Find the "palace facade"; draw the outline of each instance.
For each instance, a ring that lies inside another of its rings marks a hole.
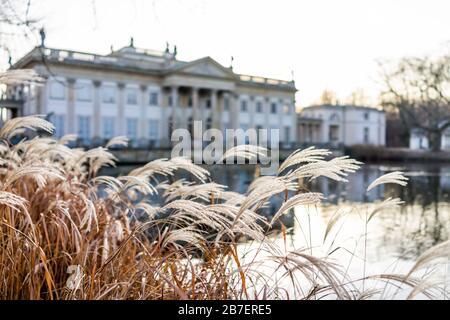
[[[132,41],[128,46],[104,55],[49,48],[42,46],[36,47],[13,65],[12,69],[32,68],[47,80],[43,86],[8,87],[8,95],[19,95],[24,100],[21,110],[16,111],[16,115],[45,114],[55,126],[55,135],[59,137],[71,133],[78,134],[79,144],[86,145],[101,143],[114,136],[124,135],[131,139],[132,147],[162,147],[170,145],[171,132],[176,128],[192,129],[193,121],[202,121],[203,129],[213,128],[222,129],[279,129],[281,146],[289,147],[296,140],[295,82],[238,74],[230,67],[225,67],[208,56],[194,61],[178,61],[176,50],[154,51],[135,48]]]

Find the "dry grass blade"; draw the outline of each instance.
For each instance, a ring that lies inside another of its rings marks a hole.
[[[313,146],[306,149],[301,150],[297,150],[290,155],[281,165],[278,170],[278,174],[279,173],[283,172],[286,168],[303,163],[307,163],[316,162],[324,159],[324,157],[331,154],[330,150],[322,149],[316,149]]]
[[[60,144],[65,145],[71,142],[76,141],[77,137],[77,135],[75,134],[67,134],[63,136],[58,140],[59,145]]]
[[[19,69],[17,70],[9,70],[0,74],[0,84],[10,85],[14,85],[30,83],[39,84],[45,82],[45,79],[37,74],[35,70],[31,69]]]
[[[324,243],[330,233],[334,227],[338,222],[343,217],[351,212],[351,210],[342,209],[338,209],[331,217],[328,222],[326,228],[324,235],[323,241]]]
[[[448,264],[450,257],[450,239],[440,244],[434,246],[426,251],[419,257],[414,265],[410,270],[406,276],[406,278],[410,277],[416,271],[425,267],[433,261],[440,260],[444,259]]]
[[[403,172],[395,171],[394,172],[388,173],[376,179],[368,186],[367,191],[369,191],[379,185],[384,184],[390,183],[394,184],[398,184],[402,186],[406,186],[407,184],[408,178],[404,176],[403,177]]]
[[[6,139],[10,139],[18,134],[23,133],[25,129],[36,130],[41,130],[47,132],[51,134],[53,132],[54,128],[53,124],[36,115],[32,115],[34,116],[30,116],[15,118],[11,119],[5,122],[3,126],[0,130],[0,138]]]
[[[190,159],[183,157],[174,157],[169,160],[176,168],[177,169],[182,169],[190,173],[198,179],[203,183],[206,182],[210,175],[209,171],[193,163],[192,163],[191,159]]]
[[[311,163],[308,163],[299,167],[287,175],[289,177],[292,179],[308,178],[312,180],[322,176],[333,180],[343,182],[347,182],[346,178],[349,173],[353,173],[359,169],[360,162],[353,159],[348,158],[347,156],[340,157],[334,158],[328,161],[319,160]]]
[[[263,157],[267,155],[267,149],[259,146],[249,145],[240,145],[229,149],[224,154],[219,160],[218,162],[220,163],[225,161],[230,158],[234,158],[235,157],[249,160],[254,159],[259,156]]]
[[[397,207],[404,203],[404,201],[402,201],[398,198],[388,198],[383,201],[375,206],[372,210],[367,219],[367,223],[368,222],[378,213],[384,210],[388,209],[392,209]]]
[[[127,147],[129,142],[129,139],[125,136],[118,136],[110,139],[105,146],[107,149],[113,146]]]
[[[24,198],[9,192],[4,191],[0,191],[0,205],[5,205],[15,210],[19,211],[21,210],[26,211],[26,208],[28,204],[28,201]]]
[[[324,196],[320,193],[315,193],[309,192],[311,193],[305,193],[296,195],[286,201],[274,215],[269,225],[273,225],[274,222],[285,212],[290,209],[300,205],[315,205],[319,203],[320,203]]]

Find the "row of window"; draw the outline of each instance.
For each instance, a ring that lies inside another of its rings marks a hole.
[[[88,84],[75,84],[75,97],[77,101],[92,101],[92,87]],[[50,84],[50,99],[63,100],[66,98],[66,86],[60,82],[54,82]],[[113,86],[102,86],[101,91],[101,98],[103,103],[115,103],[117,98],[117,89]],[[138,89],[130,88],[126,90],[126,103],[129,105],[138,105]],[[148,104],[154,106],[159,105],[160,98],[158,92],[152,91],[148,93]],[[248,100],[242,100],[240,106],[241,112],[248,112]],[[272,102],[270,106],[270,112],[274,114],[278,113],[278,103]],[[260,101],[256,101],[256,113],[263,113],[263,103]],[[283,105],[282,113],[290,114],[292,110],[289,105]],[[224,98],[224,110],[228,111],[230,106],[228,98]],[[205,106],[207,109],[211,108],[211,99],[206,99]],[[168,96],[168,104],[173,105],[172,96]],[[192,107],[192,98],[189,97],[187,106]]]
[[[77,116],[78,123],[77,134],[79,138],[86,141],[90,140],[91,134],[91,116]],[[102,125],[102,138],[109,139],[117,135],[116,130],[116,117],[101,117]],[[51,121],[55,127],[54,136],[59,138],[66,134],[65,129],[65,115],[52,115]],[[126,118],[126,136],[132,140],[138,140],[138,118]],[[151,140],[159,140],[159,124],[157,120],[152,119],[148,121],[148,138]]]
[[[274,114],[278,113],[278,104],[274,102],[273,101],[270,105],[270,113]],[[241,112],[248,112],[248,104],[247,100],[242,100],[241,103],[240,108]],[[257,101],[256,104],[256,113],[263,113],[263,104],[261,101]],[[290,114],[292,110],[290,106],[288,105],[283,105],[281,111],[285,114]]]
[[[91,127],[91,116],[77,116],[77,122],[78,126],[77,131],[78,138],[84,141],[88,142],[92,136]],[[116,118],[114,117],[105,116],[101,118],[102,138],[109,139],[117,135],[116,126]],[[136,141],[138,138],[138,118],[126,118],[125,124],[126,136],[130,139]],[[51,120],[55,128],[54,137],[59,138],[66,134],[65,129],[66,128],[64,115],[52,115]],[[159,125],[158,120],[150,119],[148,122],[148,140],[159,140]],[[286,126],[284,129],[284,140],[290,140],[290,127]],[[241,125],[241,127],[244,131],[248,129],[248,125]],[[211,128],[211,121],[208,121],[207,129]],[[224,127],[228,128],[229,124],[227,122]],[[262,129],[262,126],[257,126],[256,129]],[[172,131],[169,124],[169,136],[171,131]],[[190,121],[189,125],[191,128],[192,124]]]
[[[329,121],[336,122],[340,121],[340,116],[336,113],[332,113],[329,117]],[[370,120],[370,113],[368,112],[364,112],[363,115],[363,119],[366,120]],[[305,113],[305,115],[311,116],[311,113]],[[321,118],[322,118],[322,114],[318,114],[318,117]],[[312,114],[313,118],[315,115],[313,112]]]
[[[92,101],[92,86],[88,84],[80,84],[76,83],[75,86],[75,99],[78,101]],[[49,94],[51,99],[60,100],[66,99],[66,84],[59,82],[54,82],[50,84],[50,90]],[[115,103],[117,98],[116,96],[117,92],[115,87],[111,86],[102,86],[101,91],[101,98],[102,102],[107,103]],[[132,105],[138,105],[138,89],[130,88],[126,90],[126,103]],[[159,103],[159,93],[154,91],[150,91],[148,97],[148,101],[149,105],[157,106]]]

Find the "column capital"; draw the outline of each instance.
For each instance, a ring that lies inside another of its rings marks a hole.
[[[148,87],[147,85],[143,84],[140,85],[140,90],[143,91],[147,91]]]
[[[124,89],[126,85],[124,84],[126,83],[120,82],[118,83],[117,84],[118,88],[120,89]]]
[[[77,79],[73,78],[69,77],[70,78],[66,78],[67,83],[70,84],[75,84],[76,80]]]
[[[94,87],[100,87],[102,82],[99,80],[94,80],[93,83]]]

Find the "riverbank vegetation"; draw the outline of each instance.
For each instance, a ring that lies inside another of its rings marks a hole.
[[[380,291],[368,286],[374,280],[385,282],[386,286],[409,287],[407,297],[412,298],[420,294],[430,298],[441,298],[447,296],[445,282],[429,276],[429,268],[448,256],[450,244],[445,242],[425,252],[407,274],[364,275],[361,279],[353,279],[327,255],[313,255],[311,248],[290,250],[276,244],[270,236],[274,222],[295,207],[313,207],[319,205],[323,197],[320,193],[309,192],[303,183],[321,176],[345,183],[345,177],[358,169],[360,163],[347,157],[341,157],[325,160],[328,150],[310,148],[296,151],[281,164],[277,175],[256,177],[245,194],[235,193],[212,181],[208,171],[184,158],[161,159],[153,161],[122,176],[116,177],[97,175],[101,167],[114,165],[114,158],[108,150],[111,146],[126,145],[125,137],[114,138],[106,146],[88,150],[68,148],[67,143],[76,138],[70,135],[57,140],[50,137],[37,137],[12,144],[10,140],[26,129],[53,132],[52,124],[39,117],[31,116],[9,120],[0,131],[1,144],[0,199],[0,298],[5,299],[319,299],[324,298],[347,299],[364,299],[380,297]],[[366,225],[379,211],[401,205],[401,199],[387,199],[365,212]],[[227,152],[224,157],[255,157],[264,150],[257,147],[239,146]],[[393,172],[376,179],[368,188],[373,188],[386,183],[407,184],[407,179],[399,172]],[[259,214],[273,197],[281,197],[284,202],[270,220]],[[259,244],[256,253],[244,258],[238,247],[243,238]],[[338,212],[329,219],[323,241],[333,233],[343,214]],[[180,170],[189,175],[189,179],[173,180],[174,174]],[[150,201],[156,197],[161,200],[158,205]],[[286,230],[282,227],[280,236],[285,237]]]

